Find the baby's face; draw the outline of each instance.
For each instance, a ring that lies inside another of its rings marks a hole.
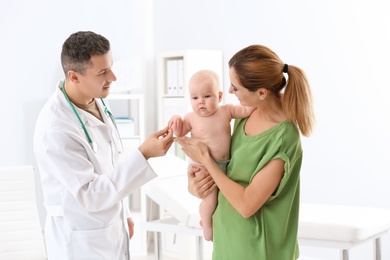
[[[219,107],[219,103],[222,97],[222,93],[214,83],[214,81],[210,80],[199,80],[195,82],[190,82],[189,88],[191,105],[194,113],[200,116],[209,116],[213,114],[217,111]]]

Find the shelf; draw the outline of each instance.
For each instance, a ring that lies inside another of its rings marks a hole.
[[[140,94],[116,93],[112,93],[107,98],[110,102],[110,106],[115,117],[126,118],[132,118],[134,125],[134,134],[123,134],[124,137],[121,139],[139,139],[139,144],[145,139],[145,115],[144,108],[145,110],[144,99],[144,95]],[[118,130],[123,126],[118,122]],[[124,125],[124,128],[129,127],[131,123],[129,121],[129,125]],[[125,105],[124,105],[119,102],[125,102]],[[126,129],[130,132],[132,130]]]
[[[111,93],[107,98],[107,99],[112,100],[121,100],[125,99],[130,100],[143,100],[144,98],[145,97],[141,94],[137,94],[119,93]]]
[[[163,95],[162,98],[183,98],[186,96],[182,95]]]

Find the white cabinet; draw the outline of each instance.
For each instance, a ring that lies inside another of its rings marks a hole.
[[[131,151],[138,148],[145,138],[145,111],[144,96],[141,94],[113,93],[107,97],[111,111],[114,116],[115,120],[123,145],[123,152],[120,157],[124,157]],[[140,189],[129,196],[127,201],[132,214],[132,218],[135,223],[135,234],[130,243],[130,249],[131,255],[146,255],[147,251],[146,232],[141,229],[142,222],[146,220],[146,204],[145,199],[140,194]]]
[[[134,140],[134,144],[140,144],[144,140],[145,136],[145,115],[144,96],[141,94],[128,94],[124,93],[122,94],[117,93],[113,94],[110,94],[107,99],[109,100],[110,107],[114,116],[122,141],[124,141],[124,148],[132,148],[127,145],[125,145],[126,141]]]
[[[181,51],[162,52],[158,57],[158,82],[157,86],[158,100],[158,125],[160,129],[166,126],[172,115],[177,114],[184,116],[185,113],[191,111],[191,107],[188,92],[188,86],[189,80],[194,73],[200,70],[206,69],[215,71],[220,77],[221,83],[223,80],[223,52],[220,50],[185,50]],[[185,157],[176,143],[171,147],[170,152],[180,157]]]

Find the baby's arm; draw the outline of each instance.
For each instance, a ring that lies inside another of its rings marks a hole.
[[[191,112],[189,113],[187,113],[184,117],[182,123],[182,129],[181,136],[185,136],[186,135],[192,130],[191,123],[191,118],[193,117],[193,113]]]
[[[233,118],[245,118],[249,116],[256,108],[257,107],[254,107],[244,106],[240,105],[227,104],[223,106],[226,106],[230,111],[232,119]]]

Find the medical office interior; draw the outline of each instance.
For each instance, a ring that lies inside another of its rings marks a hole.
[[[228,93],[229,82],[227,62],[234,53],[250,44],[263,44],[274,50],[285,63],[299,66],[307,73],[312,88],[317,123],[313,135],[308,138],[302,138],[304,155],[301,177],[301,199],[302,203],[325,204],[390,209],[390,172],[389,168],[390,126],[390,85],[388,80],[390,55],[390,10],[385,0],[342,0],[315,1],[297,0],[293,1],[285,0],[268,1],[240,0],[214,1],[146,0],[88,1],[70,0],[62,2],[46,0],[0,1],[1,96],[0,109],[2,116],[0,143],[0,167],[34,165],[37,203],[41,226],[45,217],[38,173],[32,146],[33,132],[37,115],[45,102],[53,92],[57,82],[63,75],[60,63],[61,44],[71,33],[81,30],[91,30],[103,35],[111,41],[114,61],[118,69],[118,89],[112,88],[112,92],[126,91],[134,97],[140,97],[139,116],[133,119],[136,126],[142,124],[140,138],[158,129],[161,119],[158,105],[162,55],[169,53],[186,53],[190,50],[215,50],[221,52],[222,76],[225,103],[239,103],[234,95]],[[302,259],[340,259],[340,250],[321,247],[301,246]],[[139,230],[134,243],[142,248],[134,248],[133,259],[146,259],[144,255],[153,250],[153,235]],[[186,235],[166,236],[166,243],[175,252],[171,259],[190,259],[179,251],[185,240],[192,241]],[[372,259],[373,244],[369,241],[350,249],[350,259],[363,260]],[[382,235],[382,259],[390,259],[390,235]],[[210,250],[211,242],[205,242],[205,259],[211,259]],[[205,57],[204,64],[209,63]]]

